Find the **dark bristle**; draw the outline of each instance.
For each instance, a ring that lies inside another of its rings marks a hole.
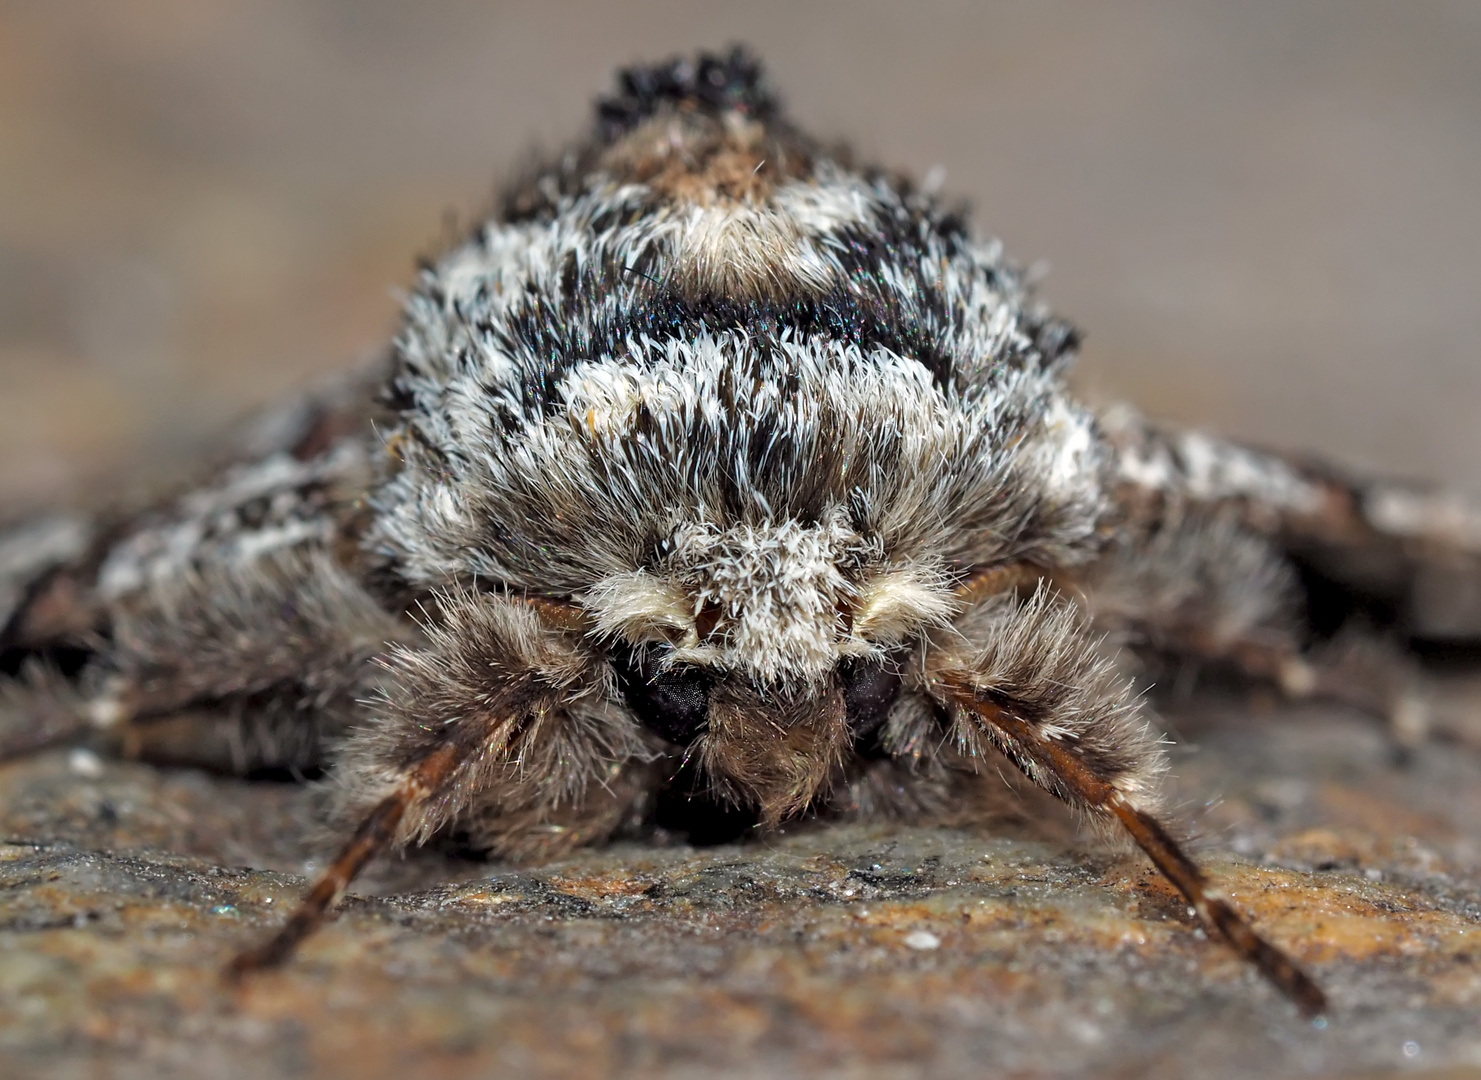
[[[689,107],[715,113],[735,111],[766,120],[775,113],[778,103],[765,84],[761,64],[747,48],[737,45],[724,54],[702,52],[693,57],[674,57],[654,65],[630,67],[619,71],[617,93],[597,101],[597,114],[604,138],[616,138],[667,107]]]

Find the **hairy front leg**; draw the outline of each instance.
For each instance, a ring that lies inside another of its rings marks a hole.
[[[1159,781],[1166,764],[1157,736],[1140,713],[1130,687],[1101,655],[1082,614],[1069,603],[1042,589],[1026,602],[1010,595],[991,599],[962,615],[950,634],[938,634],[925,652],[921,674],[926,690],[953,714],[959,747],[970,756],[1000,751],[1038,785],[1099,821],[1120,824],[1187,900],[1202,922],[1250,960],[1307,1015],[1319,1015],[1327,1009],[1323,991],[1282,951],[1261,937],[1182,849],[1159,816]]]
[[[1100,559],[1063,582],[1089,612],[1099,630],[1140,655],[1154,670],[1196,671],[1205,666],[1230,668],[1257,682],[1268,682],[1292,700],[1315,698],[1341,702],[1388,721],[1397,745],[1407,748],[1424,739],[1427,694],[1421,670],[1390,629],[1353,625],[1330,642],[1322,640],[1308,623],[1308,602],[1297,567],[1272,539],[1254,532],[1230,507],[1213,512],[1195,508],[1155,524],[1127,522]]]
[[[282,930],[269,941],[234,958],[227,972],[233,977],[282,962],[320,924],[367,861],[386,848],[424,842],[440,831],[461,826],[499,853],[548,855],[574,844],[598,839],[621,823],[629,806],[644,793],[642,766],[651,758],[648,741],[634,721],[614,703],[613,681],[605,660],[587,646],[580,634],[558,626],[536,605],[489,594],[458,592],[432,598],[421,645],[397,647],[388,661],[382,701],[347,743],[331,777],[336,819],[354,827],[351,838]]]

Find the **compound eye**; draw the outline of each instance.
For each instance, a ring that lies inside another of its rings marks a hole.
[[[899,696],[902,686],[898,665],[892,663],[869,660],[849,660],[840,665],[839,673],[843,686],[845,705],[849,724],[856,741],[867,741],[883,727],[891,708]]]
[[[704,672],[692,667],[660,669],[651,650],[634,650],[624,657],[613,658],[626,704],[644,727],[672,743],[687,744],[706,729],[708,718],[711,677]]]

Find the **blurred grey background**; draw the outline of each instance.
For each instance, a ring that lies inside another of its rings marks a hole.
[[[411,280],[414,258],[487,206],[494,186],[540,146],[551,148],[578,134],[616,65],[742,40],[755,45],[799,123],[918,173],[943,165],[949,193],[971,200],[980,232],[999,235],[1019,260],[1049,265],[1044,295],[1088,332],[1080,381],[1085,391],[1273,445],[1316,449],[1351,465],[1481,487],[1481,2],[1266,2],[784,2],[699,5],[670,2],[391,3],[384,0],[137,0],[133,2],[0,3],[0,509],[80,494],[129,462],[188,453],[238,412],[378,348],[395,326],[395,289]]]

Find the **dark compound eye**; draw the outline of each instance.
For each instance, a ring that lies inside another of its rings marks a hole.
[[[839,666],[839,675],[843,685],[846,714],[856,743],[868,745],[883,725],[902,687],[897,664],[850,659]]]
[[[649,650],[637,650],[614,658],[614,665],[626,703],[642,725],[672,743],[687,744],[703,731],[707,725],[711,677],[701,670],[685,667],[662,670]]]

